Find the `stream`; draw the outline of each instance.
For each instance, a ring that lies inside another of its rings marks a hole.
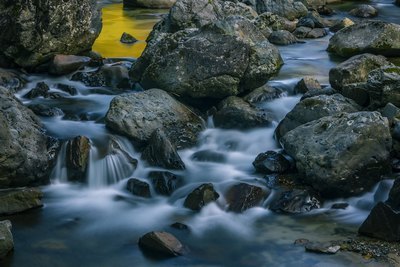
[[[105,126],[103,120],[111,101],[116,93],[105,93],[69,80],[71,75],[60,77],[37,75],[27,76],[28,85],[16,95],[25,104],[44,104],[63,109],[65,117],[41,118],[49,135],[66,140],[81,134],[91,139],[90,161],[86,185],[67,183],[65,161],[65,145],[62,147],[52,174],[52,185],[43,187],[45,207],[5,218],[12,220],[15,248],[13,255],[4,262],[6,267],[64,267],[68,266],[101,267],[154,266],[383,266],[379,262],[363,258],[357,254],[349,252],[340,252],[334,255],[323,255],[304,252],[304,247],[293,244],[296,239],[303,238],[321,242],[345,239],[357,232],[358,227],[368,215],[374,204],[387,198],[392,181],[387,179],[381,182],[370,192],[359,197],[325,202],[322,208],[302,215],[283,215],[274,213],[268,209],[268,198],[262,207],[252,208],[240,214],[225,211],[226,204],[222,193],[218,201],[207,206],[197,213],[183,207],[184,198],[195,188],[203,183],[212,182],[217,191],[223,193],[233,184],[241,181],[266,187],[267,183],[263,176],[255,173],[252,163],[259,153],[279,149],[273,138],[274,130],[279,121],[296,105],[301,96],[293,94],[293,86],[304,76],[315,76],[324,86],[329,84],[328,74],[330,69],[343,60],[330,55],[325,51],[332,33],[321,39],[308,39],[303,43],[278,47],[285,63],[279,73],[268,82],[271,86],[279,87],[286,92],[282,98],[260,104],[274,113],[276,122],[270,127],[247,131],[225,130],[214,128],[210,117],[207,129],[202,132],[195,147],[178,151],[187,169],[178,173],[185,177],[185,184],[168,197],[156,195],[152,189],[152,198],[146,199],[134,196],[125,189],[128,178],[134,177],[145,181],[153,169],[140,162],[136,170],[130,167],[126,158],[118,154],[105,154],[110,141],[116,142],[134,158],[139,159],[141,155],[134,148],[127,138],[112,134]],[[145,46],[145,40],[154,25],[167,10],[123,10],[122,4],[114,1],[103,1],[103,30],[93,49],[105,57],[119,58],[126,64],[132,64],[130,59],[139,57]],[[190,253],[184,256],[160,260],[148,257],[139,249],[137,242],[142,235],[153,230],[164,230],[172,233],[190,249]],[[45,81],[53,92],[63,93],[55,86],[60,83],[73,86],[78,89],[78,94],[57,99],[38,98],[31,100],[22,97],[40,81]],[[393,7],[392,0],[378,0],[370,3],[380,11],[377,19],[400,23],[400,8]],[[192,154],[205,150],[216,152],[225,160],[197,161]],[[356,3],[332,5],[337,12],[333,17],[342,18]],[[128,32],[140,40],[135,45],[126,45],[119,42],[122,32]],[[344,201],[351,205],[345,210],[330,210],[331,204]],[[175,229],[169,226],[175,222],[182,222],[190,227],[190,232]]]

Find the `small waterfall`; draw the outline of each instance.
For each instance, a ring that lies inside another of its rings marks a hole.
[[[67,142],[64,142],[62,145],[58,155],[55,167],[54,167],[50,176],[51,181],[55,183],[66,183],[68,180],[66,162],[66,150]]]

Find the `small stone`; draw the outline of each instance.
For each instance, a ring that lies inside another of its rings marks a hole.
[[[323,243],[314,242],[310,242],[305,245],[305,250],[308,252],[320,253],[325,254],[335,254],[339,251],[341,247],[339,245],[335,245]]]
[[[327,35],[328,34],[326,30],[323,28],[316,28],[314,29],[313,29],[309,32],[307,33],[306,38],[313,38],[313,39],[317,38],[321,38]]]
[[[273,31],[269,36],[268,40],[272,43],[278,45],[286,45],[293,44],[298,42],[297,38],[290,32],[285,30],[281,30],[277,31]]]
[[[294,92],[297,94],[304,94],[309,91],[317,90],[321,90],[322,88],[319,82],[319,81],[312,77],[304,77],[298,82],[294,88]]]
[[[70,85],[64,84],[57,84],[57,88],[60,90],[65,92],[73,96],[78,94],[78,90],[74,87]]]
[[[189,194],[185,200],[184,205],[186,207],[195,211],[198,211],[208,204],[215,201],[219,198],[219,194],[214,190],[213,184],[209,183],[207,184],[203,184],[195,189]]]
[[[189,226],[183,223],[177,222],[174,223],[169,226],[173,228],[174,228],[174,229],[186,231],[190,231],[190,230]]]
[[[283,173],[289,170],[291,166],[291,164],[289,160],[282,155],[283,154],[278,152],[272,151],[268,151],[264,153],[261,153],[258,155],[253,163],[253,165],[258,172],[267,174],[276,173]]]
[[[251,92],[243,97],[244,98],[242,99],[251,104],[255,104],[272,100],[282,97],[284,95],[284,91],[278,88],[276,88],[266,85],[260,87],[255,89]]]
[[[54,75],[63,75],[71,73],[78,70],[90,62],[91,59],[89,57],[70,55],[56,55],[52,61],[49,68],[49,73],[53,74]]]
[[[127,186],[127,190],[133,194],[134,195],[146,198],[150,198],[151,197],[150,188],[149,184],[140,180],[135,178],[132,178],[128,180]]]
[[[307,239],[302,238],[300,239],[295,240],[294,245],[304,246],[309,243],[311,242]]]
[[[121,43],[130,44],[132,44],[138,41],[137,39],[128,33],[124,32],[121,37],[120,40]]]
[[[318,197],[312,190],[304,189],[290,189],[292,190],[282,191],[276,194],[269,207],[272,211],[293,214],[308,212],[315,209],[319,209],[321,207],[321,203]]]
[[[145,251],[163,255],[164,256],[179,256],[188,253],[182,244],[176,237],[169,233],[165,232],[158,232],[154,231],[146,234],[139,239],[139,247]]]
[[[149,173],[149,178],[151,179],[155,192],[161,195],[168,196],[177,188],[181,186],[183,182],[183,178],[170,172],[164,171],[153,171]]]
[[[335,24],[331,27],[330,26],[330,31],[335,32],[339,31],[340,30],[349,26],[353,25],[354,23],[351,19],[347,18],[342,19],[340,22],[339,22]]]
[[[370,18],[374,17],[378,15],[378,10],[373,7],[374,6],[364,4],[352,9],[349,13],[350,15],[362,18]]]

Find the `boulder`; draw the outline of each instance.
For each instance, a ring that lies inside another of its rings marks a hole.
[[[38,208],[43,206],[42,201],[43,193],[37,188],[18,188],[16,189],[10,189],[0,190],[0,215],[6,215],[18,213],[26,211],[34,208]]]
[[[354,23],[351,19],[347,18],[343,18],[343,19],[336,23],[328,29],[333,32],[337,32],[342,29],[348,27],[352,25],[354,25]]]
[[[208,98],[221,99],[251,90],[263,85],[272,75],[278,71],[283,62],[278,49],[267,40],[248,19],[242,17],[234,16],[197,29],[182,30],[175,33],[162,35],[154,33],[142,55],[132,67],[130,73],[132,80],[139,83],[144,89],[159,88],[181,97],[196,98]]]
[[[349,14],[356,17],[365,18],[369,18],[376,17],[378,14],[378,10],[374,8],[374,7],[370,5],[363,4],[349,11]]]
[[[153,185],[154,189],[156,193],[161,195],[168,196],[172,194],[172,192],[183,184],[183,177],[180,176],[170,172],[164,171],[153,171],[149,173],[149,177]]]
[[[78,70],[89,63],[91,59],[89,57],[70,55],[63,55],[59,54],[54,57],[50,64],[49,69],[49,73],[55,75],[63,75],[71,73]]]
[[[252,163],[255,168],[257,172],[268,174],[275,173],[283,173],[289,170],[291,166],[291,163],[282,153],[273,151],[268,151],[264,153],[260,153],[256,158],[253,163]]]
[[[307,98],[323,95],[332,95],[340,93],[334,89],[330,87],[326,87],[324,88],[318,89],[314,90],[316,89],[307,92],[301,97],[300,101],[301,101]]]
[[[176,149],[171,143],[166,136],[162,130],[158,129],[153,132],[148,142],[149,143],[142,153],[141,158],[147,162],[151,166],[153,166],[168,169],[185,170],[185,165],[178,154]]]
[[[296,28],[296,23],[289,20],[283,17],[277,15],[270,12],[264,12],[255,18],[254,23],[254,25],[264,34],[267,39],[272,32],[272,31],[276,31],[285,30],[291,32],[293,32]]]
[[[187,107],[174,99],[167,92],[157,89],[152,89],[144,92],[132,93],[117,96],[111,102],[110,107],[106,115],[105,120],[106,126],[110,129],[120,134],[125,135],[132,139],[137,146],[144,146],[148,141],[152,133],[157,129],[163,130],[168,139],[178,148],[188,147],[196,143],[198,134],[204,129],[204,121]]]
[[[308,92],[309,91],[317,90],[321,90],[322,88],[318,80],[312,77],[304,77],[296,84],[294,88],[294,92],[297,94],[304,94]]]
[[[32,0],[18,0],[14,1],[0,1],[0,16],[2,19],[0,26],[0,56],[5,56],[10,61],[14,62],[20,66],[26,68],[31,68],[50,60],[57,54],[78,54],[85,51],[90,50],[95,40],[98,36],[102,28],[101,13],[97,6],[97,1],[93,0],[74,0],[70,1],[44,0],[39,2]]]
[[[128,181],[126,189],[134,195],[146,198],[150,198],[151,197],[150,186],[148,183],[135,178],[132,178],[128,180]]]
[[[334,115],[342,112],[346,112],[350,113],[359,111],[360,107],[352,100],[344,97],[340,94],[335,94],[333,95],[320,95],[312,97],[307,98],[299,102],[285,117],[279,124],[275,131],[276,137],[278,141],[287,133],[292,130],[299,126],[312,121],[322,118],[322,117]]]
[[[66,161],[68,180],[73,181],[77,181],[84,182],[86,178],[86,173],[88,168],[90,151],[91,148],[90,139],[84,136],[78,136],[73,139],[68,141],[66,147]]]
[[[329,41],[328,51],[343,57],[350,57],[358,54],[367,53],[377,54],[387,56],[400,56],[400,25],[397,24],[379,21],[364,21],[345,28],[336,33]]]
[[[297,28],[296,29],[293,33],[297,38],[310,38],[312,39],[319,38],[323,37],[327,35],[327,31],[325,29],[321,28],[314,28],[314,29],[307,27],[302,26]]]
[[[235,185],[228,189],[227,194],[226,192],[225,197],[228,207],[228,211],[231,211],[239,213],[256,206],[260,205],[265,198],[270,194],[270,192],[260,187],[244,183],[240,183]]]
[[[153,253],[160,254],[163,256],[178,256],[183,255],[187,252],[185,248],[182,244],[176,237],[169,233],[165,232],[157,232],[153,231],[146,234],[140,238],[138,243],[140,248],[146,251]]]
[[[16,92],[24,87],[26,80],[22,78],[20,74],[15,71],[11,70],[8,70],[0,68],[0,87],[4,87],[12,91],[12,92]]]
[[[0,259],[5,257],[9,252],[13,250],[14,246],[13,237],[11,231],[12,225],[10,221],[8,220],[3,220],[5,221],[0,221]]]
[[[186,198],[183,205],[188,208],[195,211],[198,211],[208,204],[215,201],[219,198],[219,194],[215,191],[213,184],[209,183],[207,184],[203,184],[198,187],[191,192]]]
[[[49,138],[44,133],[41,123],[31,110],[21,104],[11,93],[7,88],[0,87],[0,178],[0,188],[5,188],[32,185],[45,184],[49,182],[49,177],[55,155],[55,149],[56,143],[51,143]]]
[[[373,108],[379,107],[383,107],[389,103],[391,103],[396,106],[400,106],[400,67],[394,66],[386,66],[374,70],[369,73],[367,81],[365,85],[360,87],[364,88],[368,93],[370,97],[370,106]]]
[[[298,24],[297,22],[297,27],[306,27],[314,29],[315,28],[323,28],[327,25],[324,24],[326,24],[323,18],[315,11],[311,11],[307,13],[307,15],[299,19]]]
[[[339,64],[333,68],[329,72],[329,81],[332,87],[340,91],[342,90],[344,85],[355,83],[366,82],[369,74],[372,70],[388,65],[392,65],[386,58],[382,56],[367,53],[363,54],[354,56]]]
[[[284,95],[284,91],[278,88],[273,87],[266,85],[264,85],[260,87],[255,89],[243,97],[243,99],[247,102],[251,104],[256,104],[276,99],[281,97]]]
[[[248,129],[267,126],[271,124],[273,120],[273,115],[268,111],[263,110],[252,106],[247,102],[240,98],[239,97],[231,96],[222,101],[218,106],[218,110],[213,117],[215,126],[220,128],[229,129]]]
[[[167,8],[171,8],[174,4],[177,1],[175,0],[123,0],[123,3],[124,7],[135,8],[146,8],[155,9],[159,8],[162,9]]]
[[[278,45],[286,45],[293,44],[298,42],[297,38],[290,32],[285,30],[277,30],[279,31],[274,31],[269,35],[268,40],[272,43]]]
[[[121,37],[120,40],[121,43],[130,44],[136,43],[138,40],[130,34],[125,32],[124,32]]]
[[[395,242],[400,241],[400,212],[393,210],[389,205],[382,202],[379,202],[371,211],[367,218],[362,224],[358,230],[359,234],[368,236],[380,239],[387,241]]]
[[[296,214],[308,212],[315,209],[319,209],[321,206],[321,202],[317,194],[310,189],[292,189],[278,192],[274,197],[274,198],[270,204],[269,209],[275,212],[281,213]]]
[[[280,139],[285,150],[296,162],[296,167],[303,178],[303,182],[311,186],[320,193],[322,197],[329,198],[347,197],[357,195],[370,190],[381,178],[381,176],[390,172],[390,152],[392,144],[392,139],[387,119],[383,117],[377,112],[358,112],[354,113],[341,113],[336,115],[321,118],[300,126],[288,132]]]
[[[286,18],[290,20],[293,20],[300,17],[307,15],[307,9],[304,4],[298,1],[288,0],[256,0],[257,13],[261,14],[265,12],[270,12]]]
[[[96,71],[86,72],[78,72],[74,74],[70,79],[74,81],[79,81],[89,87],[110,87],[114,89],[131,89],[132,85],[129,76],[129,71],[125,65],[119,64],[112,65],[105,65]]]
[[[45,98],[49,97],[49,91],[50,89],[48,85],[44,82],[38,82],[35,87],[29,91],[26,95],[23,96],[26,98],[31,99],[39,97],[43,97]]]

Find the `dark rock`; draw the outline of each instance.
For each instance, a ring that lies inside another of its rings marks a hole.
[[[296,166],[305,183],[310,185],[325,198],[349,197],[366,192],[381,179],[381,176],[390,172],[390,153],[392,142],[388,121],[377,112],[359,112],[355,113],[343,113],[318,119],[298,127],[288,132],[280,139],[285,150],[296,162]]]
[[[92,45],[99,34],[102,26],[101,21],[101,13],[97,6],[97,1],[93,0],[73,1],[69,1],[47,0],[39,2],[32,0],[25,1],[19,0],[14,1],[2,1],[0,4],[0,16],[2,20],[0,27],[0,53],[20,66],[27,68],[34,67],[43,63],[49,60],[56,54],[69,54],[74,55],[91,49]]]
[[[253,164],[257,172],[269,174],[274,173],[283,173],[289,170],[291,166],[291,165],[290,161],[283,156],[282,153],[273,151],[268,151],[264,153],[260,153],[256,158]]]
[[[248,129],[267,126],[271,124],[273,120],[273,115],[271,112],[256,108],[252,106],[247,102],[240,98],[239,97],[231,96],[222,101],[218,106],[218,110],[213,117],[215,126],[220,128],[229,129]]]
[[[337,93],[339,92],[334,89],[329,87],[325,87],[325,88],[314,90],[309,91],[304,94],[301,98],[300,101],[303,101],[304,99],[318,96],[323,95],[332,95],[339,94]]]
[[[121,43],[130,44],[136,43],[138,40],[134,37],[128,33],[124,32],[121,37],[120,40]]]
[[[202,162],[211,162],[222,163],[226,162],[226,156],[222,153],[216,152],[212,150],[203,150],[193,153],[193,155],[191,157],[192,160]]]
[[[185,164],[181,159],[175,148],[168,139],[162,130],[158,129],[153,132],[148,142],[149,143],[142,153],[141,158],[146,161],[149,165],[168,169],[185,170]]]
[[[363,223],[358,230],[359,234],[368,236],[388,241],[400,241],[400,212],[395,211],[388,205],[384,203],[379,202],[372,210],[368,217]]]
[[[71,73],[78,70],[84,66],[88,64],[91,59],[89,57],[70,55],[60,55],[60,54],[55,56],[50,64],[49,71],[50,74],[57,75],[63,75]]]
[[[356,17],[365,18],[369,18],[376,17],[378,14],[378,10],[373,7],[374,6],[364,4],[363,5],[359,5],[359,6],[349,11],[349,14]]]
[[[265,12],[270,12],[286,18],[290,20],[293,20],[297,18],[305,16],[307,13],[307,9],[304,4],[298,1],[288,0],[257,0],[256,3],[258,13],[261,14]]]
[[[291,33],[289,31],[283,30],[277,30],[279,31],[274,31],[269,35],[268,40],[272,43],[278,45],[286,45],[293,44],[298,42],[297,38]]]
[[[298,24],[297,22],[297,27],[306,27],[314,29],[315,28],[324,28],[325,26],[325,22],[323,18],[315,11],[310,11],[312,12],[308,12],[307,15],[299,19]]]
[[[72,81],[77,81],[82,82],[85,86],[92,87],[106,87],[107,85],[104,77],[100,71],[96,71],[94,72],[78,72],[74,74],[71,78]]]
[[[90,146],[90,141],[87,137],[83,136],[78,136],[73,139],[67,142],[66,151],[66,163],[68,170],[68,179],[72,181],[78,181],[82,182],[85,181],[88,164],[91,145]]]
[[[308,212],[315,209],[319,209],[321,206],[321,202],[316,194],[312,190],[306,189],[293,189],[286,191],[282,191],[278,193],[274,197],[269,207],[272,211],[293,214]]]
[[[0,86],[3,87],[7,88],[13,92],[17,92],[19,89],[23,88],[26,82],[17,72],[0,68]]]
[[[42,97],[46,98],[50,95],[48,95],[48,91],[50,90],[49,86],[44,82],[40,82],[36,84],[36,87],[29,91],[24,97],[31,99],[42,96]]]
[[[388,118],[389,122],[392,124],[398,118],[400,118],[400,108],[397,107],[391,103],[388,103],[380,112],[384,117]],[[398,136],[399,137],[400,139],[400,136]]]
[[[285,30],[291,32],[293,32],[296,28],[296,23],[289,20],[283,17],[277,15],[270,12],[265,12],[256,17],[254,21],[255,26],[259,29],[266,38],[268,38],[272,32],[272,31],[276,31]]]
[[[4,258],[9,252],[13,250],[14,246],[13,236],[12,235],[11,231],[12,225],[10,221],[8,220],[3,220],[5,221],[0,221],[0,259]]]
[[[228,190],[225,196],[228,207],[228,211],[238,212],[239,213],[256,206],[260,205],[265,198],[271,193],[265,190],[260,187],[244,183],[240,183],[233,186]]]
[[[149,8],[153,9],[158,8],[162,9],[167,8],[171,8],[174,4],[177,1],[175,0],[123,0],[124,7],[137,8]]]
[[[174,223],[169,226],[171,227],[178,230],[186,231],[190,231],[190,230],[189,226],[183,223],[177,222]]]
[[[297,94],[304,94],[308,92],[309,91],[322,89],[321,85],[320,85],[319,81],[312,77],[304,77],[298,82],[294,88],[294,92]]]
[[[147,143],[152,133],[157,129],[162,129],[172,144],[179,148],[187,147],[196,144],[197,136],[204,128],[204,121],[187,107],[174,99],[164,91],[157,89],[153,89],[143,92],[126,94],[115,97],[110,104],[110,108],[105,118],[106,126],[120,134],[125,135],[131,138],[135,141],[135,145],[142,146]]]
[[[391,103],[396,106],[400,106],[400,67],[392,66],[386,66],[374,70],[369,73],[367,81],[363,88],[369,93],[370,99],[370,105],[374,108],[379,107],[383,107],[389,103]]]
[[[345,28],[335,34],[329,41],[328,51],[343,57],[350,57],[358,54],[369,53],[378,54],[388,56],[400,56],[400,25],[396,24],[379,21],[364,21]]]
[[[317,7],[317,11],[320,15],[329,16],[335,14],[335,12],[331,7],[324,5],[320,5],[318,6]]]
[[[368,75],[372,70],[388,65],[393,65],[384,57],[366,53],[366,54],[357,55],[350,58],[333,68],[329,72],[329,80],[332,87],[342,92],[344,85],[363,82],[367,82]]]
[[[305,250],[308,252],[318,253],[325,254],[336,254],[340,249],[341,248],[340,245],[334,245],[330,243],[308,242],[305,246]]]
[[[151,197],[150,188],[149,184],[140,180],[135,178],[132,178],[128,180],[127,186],[127,190],[133,194],[134,195],[146,198],[150,198]]]
[[[36,115],[46,117],[50,117],[63,116],[64,114],[64,113],[61,109],[54,107],[50,107],[43,104],[36,104],[32,105],[29,105],[28,108],[32,110]]]
[[[321,95],[313,97],[307,98],[298,103],[285,117],[279,124],[275,131],[276,137],[278,141],[288,132],[303,124],[319,119],[326,116],[329,116],[343,112],[347,112],[350,113],[359,111],[360,107],[353,101],[344,97],[338,93],[333,95]]]
[[[171,234],[164,232],[150,232],[142,236],[139,240],[139,247],[144,250],[150,252],[160,254],[164,256],[178,256],[186,254],[186,250],[179,240]]]
[[[331,209],[345,209],[350,205],[347,203],[334,203],[331,207]]]
[[[43,193],[37,188],[19,188],[15,189],[10,189],[0,190],[0,215],[8,215],[23,212],[34,208],[38,208],[43,206],[42,201]]]
[[[302,27],[304,26],[300,27],[296,28],[296,29],[293,33],[296,37],[301,39],[306,38],[307,38],[307,36],[312,30],[312,28],[306,27]]]
[[[255,89],[251,92],[243,97],[243,99],[247,102],[251,104],[257,104],[263,102],[268,101],[282,97],[284,94],[283,90],[282,90],[278,88],[271,87],[267,85],[264,85],[260,87]]]
[[[57,89],[58,89],[69,94],[73,96],[78,94],[78,90],[74,87],[70,85],[64,84],[57,84]]]
[[[386,202],[385,203],[389,205],[395,210],[400,211],[400,178],[397,178],[394,182],[394,183],[389,193],[389,196]]]
[[[167,196],[171,195],[172,192],[183,184],[183,178],[170,172],[164,171],[153,171],[149,173],[149,177],[151,180],[155,190],[157,194]]]
[[[313,29],[307,33],[306,38],[316,39],[317,38],[321,38],[327,35],[328,34],[326,30],[322,28],[315,28]]]
[[[184,202],[184,206],[190,209],[195,211],[199,211],[205,206],[210,203],[215,201],[219,198],[219,194],[214,190],[213,184],[209,183],[207,184],[203,184],[192,191],[186,198]]]
[[[41,184],[45,184],[49,182],[49,175],[53,165],[54,154],[48,138],[44,133],[41,123],[31,110],[21,104],[11,93],[8,89],[0,87],[0,178],[0,188],[5,188]]]
[[[348,18],[343,18],[343,19],[335,24],[328,29],[333,32],[337,32],[342,29],[355,24],[354,23],[354,22]]]

